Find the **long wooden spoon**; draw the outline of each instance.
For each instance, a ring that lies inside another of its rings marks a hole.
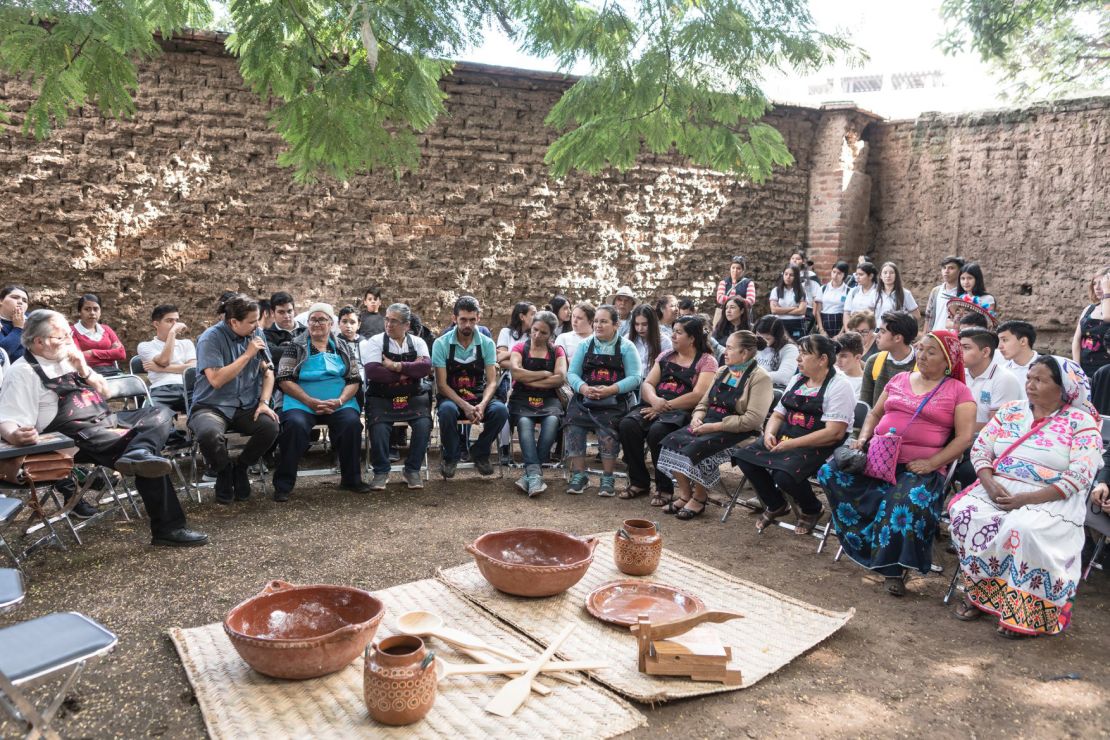
[[[576,625],[572,623],[565,628],[550,644],[540,657],[533,661],[525,674],[507,683],[491,701],[485,707],[486,711],[502,717],[509,717],[517,710],[526,699],[529,694],[533,680],[542,667],[546,665],[561,645],[572,633]]]

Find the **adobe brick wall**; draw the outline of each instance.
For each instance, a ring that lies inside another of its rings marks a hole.
[[[14,110],[13,123],[0,133],[0,281],[23,281],[37,300],[72,315],[76,296],[88,290],[102,295],[106,318],[130,348],[149,334],[149,309],[159,302],[174,301],[194,328],[210,323],[216,297],[227,288],[262,297],[279,288],[293,292],[302,308],[312,299],[356,303],[364,284],[383,284],[387,301],[407,301],[434,326],[445,322],[456,294],[473,292],[487,308],[486,323],[501,327],[514,300],[525,298],[543,304],[556,292],[594,301],[626,282],[647,297],[669,292],[709,297],[733,253],[748,255],[763,296],[791,248],[805,239],[811,155],[822,112],[783,106],[769,118],[783,132],[797,162],[764,186],[750,186],[673,159],[649,157],[632,172],[551,179],[541,159],[554,135],[542,120],[569,83],[557,76],[463,64],[444,84],[450,115],[426,134],[419,172],[395,179],[388,173],[301,187],[275,161],[282,144],[266,123],[267,106],[244,88],[235,62],[213,41],[197,37],[166,43],[167,53],[142,68],[136,117],[128,121],[105,121],[92,109],[82,110],[47,142],[38,143],[17,132],[29,91],[18,81],[0,82],[0,98]]]
[[[949,116],[929,115],[914,121],[886,122],[866,129],[871,149],[866,170],[873,182],[869,216],[875,258],[900,263],[904,278],[920,301],[937,282],[937,260],[953,252],[982,264],[990,292],[998,299],[1002,318],[1025,318],[1038,326],[1038,344],[1069,355],[1070,337],[1082,307],[1086,305],[1086,283],[1097,266],[1110,260],[1110,98],[1068,101],[1021,110]]]

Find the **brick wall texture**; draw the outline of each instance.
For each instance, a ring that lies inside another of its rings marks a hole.
[[[355,304],[365,284],[382,284],[386,301],[407,301],[434,326],[444,324],[455,296],[472,292],[486,307],[486,324],[502,326],[515,299],[546,303],[554,292],[596,302],[624,283],[646,298],[669,292],[693,295],[710,307],[710,296],[733,254],[746,254],[763,301],[791,248],[810,239],[820,267],[867,250],[903,263],[911,285],[931,285],[935,258],[950,251],[981,256],[1007,316],[1022,308],[1048,328],[1073,320],[1077,303],[1078,267],[1106,248],[1105,102],[1024,113],[886,124],[859,112],[780,106],[767,117],[784,135],[797,163],[758,187],[667,157],[647,157],[631,172],[552,179],[541,159],[555,135],[542,119],[570,83],[553,75],[462,65],[444,83],[449,114],[425,135],[420,170],[395,180],[389,172],[302,187],[275,160],[283,144],[267,125],[267,105],[244,88],[235,62],[213,41],[186,39],[166,43],[167,53],[142,68],[136,117],[123,121],[104,120],[91,108],[81,110],[47,142],[34,142],[17,131],[30,92],[20,81],[0,80],[0,99],[13,110],[12,124],[0,130],[0,281],[25,283],[34,302],[74,314],[75,297],[89,291],[102,295],[105,318],[131,348],[148,334],[151,307],[172,300],[196,327],[213,321],[214,302],[223,289],[236,289],[261,297],[281,288],[294,293],[301,309],[314,300]]]

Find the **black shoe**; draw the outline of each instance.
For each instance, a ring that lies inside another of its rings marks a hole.
[[[363,481],[358,481],[357,483],[349,484],[344,483],[339,486],[341,489],[355,493],[362,494],[368,493],[372,490],[371,485]]]
[[[401,458],[400,452],[399,448],[395,447],[391,447],[388,454],[388,458],[390,462],[398,462]]]
[[[289,500],[291,493],[290,491],[282,491],[275,489],[272,497],[274,502],[286,502]]]
[[[488,456],[482,457],[474,457],[474,464],[477,471],[484,476],[490,476],[494,474],[494,469]]]
[[[440,467],[441,476],[445,479],[450,479],[455,476],[457,467],[457,462],[453,461],[442,461]]]
[[[237,463],[233,467],[233,479],[234,497],[236,501],[246,501],[250,499],[251,493],[251,484],[248,466]]]
[[[170,461],[143,448],[138,448],[127,451],[117,459],[113,467],[122,474],[148,478],[156,478],[168,474],[173,470]]]
[[[215,475],[215,499],[216,503],[224,505],[231,504],[234,499],[234,494],[233,490],[234,480],[233,468],[230,464]]]
[[[463,462],[470,462],[471,460],[470,451],[464,446],[460,454],[460,460]]]
[[[151,545],[161,546],[180,547],[192,547],[204,545],[208,543],[208,535],[203,533],[184,528],[179,528],[162,534],[152,536]]]
[[[89,519],[95,516],[99,513],[98,509],[91,505],[86,500],[82,500],[77,503],[71,511],[70,515],[78,519],[85,520]]]

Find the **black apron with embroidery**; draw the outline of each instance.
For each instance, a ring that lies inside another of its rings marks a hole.
[[[574,395],[567,409],[565,423],[592,428],[603,425],[610,426],[628,411],[630,394],[621,393],[598,400],[587,399],[579,392]],[[581,376],[587,386],[604,386],[616,384],[626,376],[621,351],[622,340],[619,336],[612,355],[594,353],[596,338],[591,338],[584,357]]]
[[[58,432],[77,441],[79,448],[91,454],[102,454],[119,444],[121,438],[127,434],[128,430],[120,427],[117,419],[100,394],[75,372],[66,373],[56,378],[48,378],[43,369],[31,353],[25,353],[26,358],[42,381],[45,388],[58,394],[58,413],[45,429],[44,433]]]
[[[703,353],[698,352],[689,367],[683,367],[670,360],[659,361],[660,369],[660,379],[655,389],[656,395],[663,400],[673,400],[692,391],[696,384],[698,372],[696,368]],[[659,414],[655,419],[665,423],[681,425],[689,423],[693,409],[668,411]],[[677,354],[671,354],[672,359]]]
[[[720,423],[725,417],[736,414],[735,407],[737,402],[741,397],[757,364],[753,361],[741,376],[735,386],[730,385],[726,382],[731,373],[726,371],[714,384],[710,391],[706,413],[702,423]]]
[[[455,360],[455,354],[456,344],[452,341],[449,346],[449,352],[445,367],[447,385],[453,389],[461,398],[471,404],[478,404],[482,399],[486,382],[486,366],[479,337],[475,336],[473,340],[475,344],[475,360],[470,363],[462,363]],[[447,399],[441,398],[440,403]]]
[[[843,439],[819,448],[796,448],[783,451],[767,451],[762,438],[750,446],[736,450],[733,454],[734,458],[759,465],[770,470],[777,470],[788,473],[797,481],[805,481],[819,470]],[[825,428],[825,423],[822,419],[825,393],[835,373],[830,372],[817,393],[811,396],[803,395],[797,392],[806,381],[804,375],[783,395],[781,401],[786,413],[785,421],[778,434],[780,440],[800,437]]]
[[[515,382],[509,397],[508,407],[511,416],[533,418],[563,415],[563,409],[559,401],[556,388],[533,388],[522,382]],[[522,366],[524,370],[554,372],[556,361],[555,353],[549,346],[547,358],[532,357],[530,353],[530,340],[526,340],[523,347]]]
[[[1080,365],[1089,378],[1093,378],[1094,374],[1104,365],[1110,364],[1110,317],[1094,318],[1092,315],[1096,305],[1091,305],[1082,315],[1080,321]]]
[[[420,379],[403,376],[401,380],[393,383],[367,382],[366,409],[367,421],[371,424],[410,421],[418,418],[430,416],[431,400]],[[415,362],[418,356],[411,335],[406,335],[405,351],[397,353],[389,351],[390,339],[387,334],[382,334],[382,357],[395,362]]]

